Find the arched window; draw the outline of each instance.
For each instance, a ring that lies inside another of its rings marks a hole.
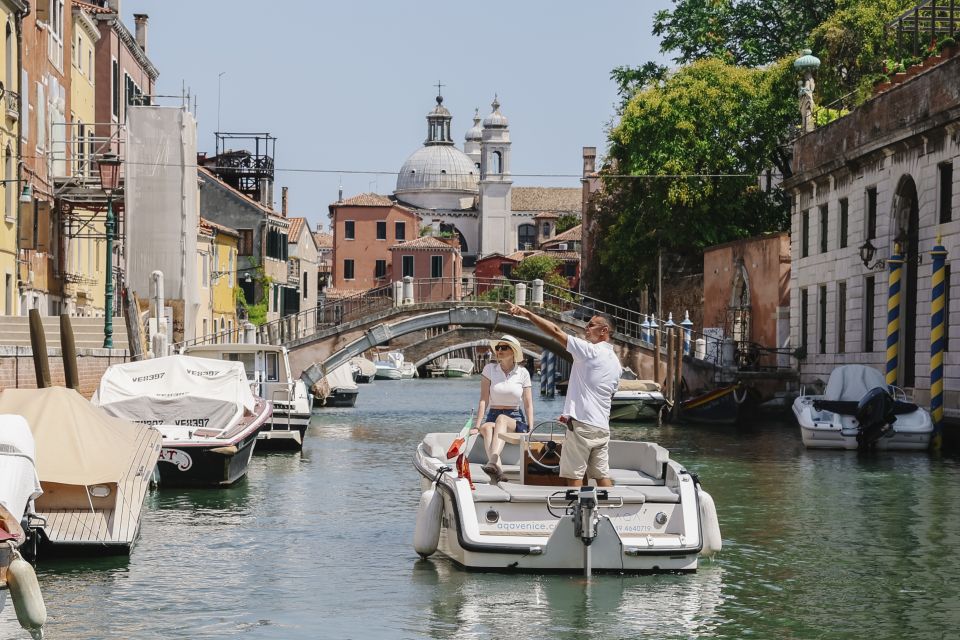
[[[536,240],[536,227],[532,224],[521,224],[518,228],[518,249],[522,250],[527,249],[531,249],[535,246]]]
[[[492,173],[497,174],[502,174],[502,155],[500,151],[493,151],[492,155],[493,167]]]
[[[13,75],[14,71],[15,56],[14,51],[14,41],[11,28],[9,21],[6,26],[5,35],[5,51],[6,61],[4,81],[5,88],[10,92],[14,86],[14,79]]]

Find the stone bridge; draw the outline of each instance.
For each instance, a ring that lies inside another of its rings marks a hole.
[[[410,345],[402,350],[406,360],[413,363],[419,369],[435,359],[440,358],[452,352],[473,347],[488,347],[491,339],[499,338],[501,334],[494,334],[483,328],[472,328],[458,327],[438,334]],[[528,342],[521,342],[524,353],[537,361],[540,357],[542,350]]]
[[[462,302],[429,302],[383,309],[366,317],[324,329],[313,335],[286,342],[294,375],[300,375],[309,386],[319,382],[325,374],[354,357],[382,346],[407,350],[416,343],[423,343],[429,329],[452,327],[477,330],[484,340],[507,332],[532,346],[553,351],[561,357],[566,357],[566,351],[544,335],[529,321],[509,315],[490,305],[468,305]],[[653,379],[654,349],[637,339],[614,332],[611,341],[622,363],[637,372],[641,378]],[[582,335],[586,322],[542,308],[540,313],[574,335]],[[447,347],[441,345],[438,349],[423,354],[418,361],[425,362],[442,354],[430,355]],[[665,357],[661,355],[661,372],[665,371]],[[407,360],[417,362],[411,353]]]

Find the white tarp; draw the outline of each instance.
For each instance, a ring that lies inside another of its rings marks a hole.
[[[129,106],[128,110],[126,155],[124,167],[127,281],[129,288],[144,298],[148,297],[151,272],[158,269],[164,273],[166,298],[184,300],[184,336],[195,336],[195,314],[200,302],[199,293],[197,247],[199,196],[196,160],[196,122],[188,111],[179,107]]]
[[[34,499],[43,493],[36,469],[35,444],[33,436],[27,421],[20,415],[0,414],[0,503],[20,522],[29,500]]]
[[[886,388],[886,383],[883,374],[878,370],[868,366],[857,364],[837,366],[831,373],[824,394],[824,399],[834,401],[850,401],[859,402],[867,392],[876,387]]]
[[[352,374],[352,368],[349,362],[338,367],[325,376],[325,380],[331,392],[337,389],[358,389],[357,385],[353,379]]]
[[[159,424],[218,429],[225,429],[246,410],[253,411],[256,403],[242,363],[178,355],[114,365],[108,368],[92,401],[114,416],[145,424]]]

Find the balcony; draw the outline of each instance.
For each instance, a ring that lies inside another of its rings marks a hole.
[[[3,95],[3,100],[5,104],[6,112],[7,117],[15,121],[19,119],[19,94],[11,91],[6,91]]]

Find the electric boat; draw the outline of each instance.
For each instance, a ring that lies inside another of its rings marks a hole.
[[[195,357],[242,362],[248,378],[253,384],[252,393],[269,401],[272,406],[272,415],[259,433],[258,449],[301,449],[311,416],[312,400],[304,381],[293,377],[287,349],[281,345],[255,344],[204,344],[184,348],[183,353]]]
[[[823,394],[815,395],[800,394],[791,406],[800,427],[803,444],[808,448],[820,448],[853,450],[873,448],[895,450],[925,450],[929,446],[933,431],[933,425],[929,413],[910,401],[901,389],[887,386],[883,374],[873,367],[857,364],[839,366],[832,371]]]
[[[666,400],[662,393],[660,385],[650,380],[629,379],[621,378],[618,389],[612,396],[610,421],[627,421],[632,422],[646,420],[660,420],[661,410],[666,404]]]
[[[504,434],[505,445],[501,458],[505,480],[494,483],[481,467],[486,460],[482,439],[469,437],[467,427],[462,433],[427,433],[417,448],[414,464],[420,476],[422,489],[413,547],[424,558],[437,551],[465,568],[510,571],[590,573],[594,571],[629,572],[696,571],[700,556],[715,554],[722,546],[714,500],[701,487],[698,478],[670,458],[666,449],[652,442],[611,441],[609,453],[613,487],[568,488],[558,472],[566,427],[558,422],[544,422],[525,434]]]
[[[242,363],[179,355],[111,365],[106,371],[92,400],[111,416],[157,428],[163,439],[158,468],[161,486],[228,486],[245,476],[259,433],[271,415],[270,402],[253,395]]]

